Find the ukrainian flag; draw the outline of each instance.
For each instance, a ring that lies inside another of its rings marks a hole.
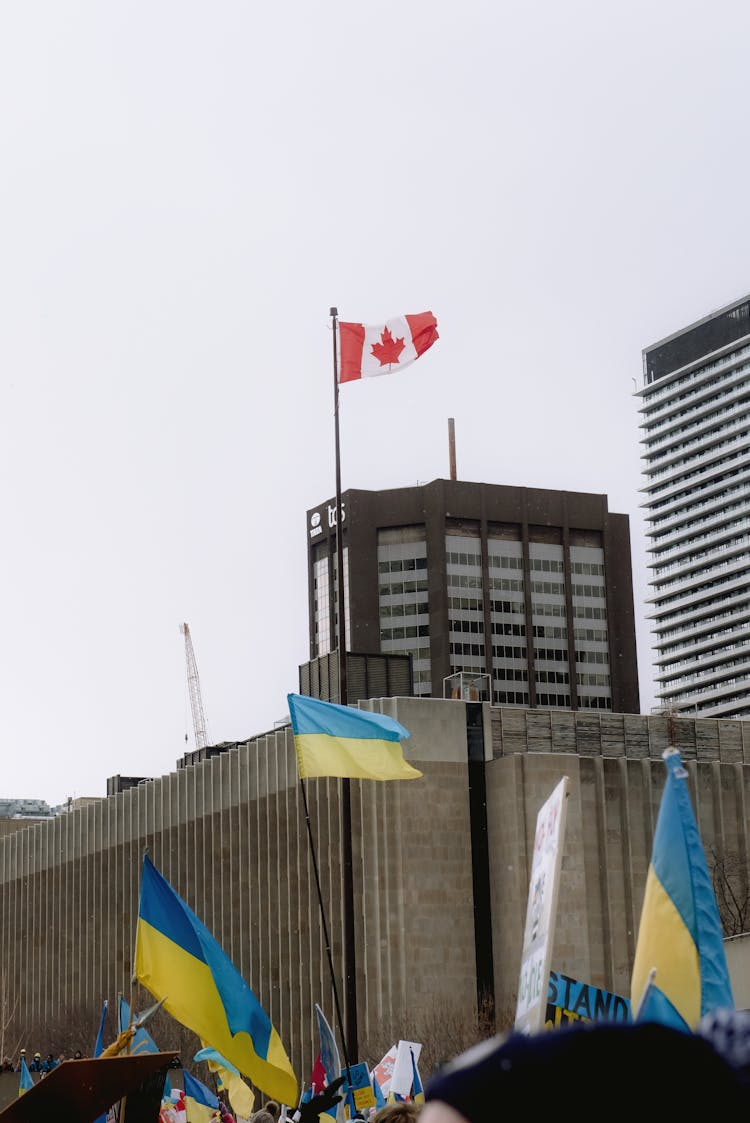
[[[135,958],[135,976],[158,999],[164,999],[164,1008],[178,1021],[215,1049],[259,1088],[283,1104],[296,1105],[298,1093],[297,1081],[280,1039],[252,991],[208,930],[156,869],[146,854],[143,862]]]
[[[183,1074],[184,1082],[184,1095],[187,1119],[188,1123],[208,1123],[215,1118],[215,1114],[219,1107],[219,1100],[207,1087],[185,1070]]]
[[[158,1053],[160,1049],[146,1029],[142,1026],[136,1030],[128,1048],[128,1054],[134,1055]],[[124,996],[120,995],[118,1010],[118,1032],[121,1033],[129,1028],[131,1023],[131,1013],[129,1005]],[[138,1020],[137,1014],[132,1018],[133,1022]]]
[[[325,702],[311,697],[289,694],[288,703],[296,750],[299,778],[318,777],[335,777],[380,780],[417,779],[423,775],[404,759],[400,741],[410,736],[409,730],[388,716]]]
[[[425,1104],[425,1095],[414,1054],[414,1050],[410,1049],[412,1069],[412,1100],[418,1104]]]
[[[636,1020],[649,1020],[691,1031],[696,1029],[702,1016],[719,1008],[734,1008],[719,913],[687,787],[687,776],[678,749],[668,749],[663,755],[667,769],[667,778],[658,815],[639,928],[631,982],[631,1004]]]
[[[241,1078],[236,1068],[228,1062],[215,1050],[209,1047],[203,1047],[194,1057],[195,1061],[205,1060],[208,1064],[210,1071],[215,1074],[218,1090],[226,1092],[230,1105],[237,1115],[248,1120],[254,1111],[254,1093]]]
[[[34,1087],[34,1082],[27,1065],[25,1058],[22,1055],[20,1066],[20,1075],[18,1095],[20,1096],[30,1089]]]

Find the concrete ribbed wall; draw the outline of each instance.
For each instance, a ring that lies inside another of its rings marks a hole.
[[[335,1009],[292,738],[287,729],[238,746],[224,754],[57,818],[30,826],[0,840],[0,960],[5,966],[8,1009],[20,1002],[8,1040],[31,1025],[40,1034],[47,1020],[82,1005],[90,1008],[93,1035],[102,1000],[130,991],[142,854],[147,846],[152,860],[218,939],[272,1018],[301,1080],[308,1078],[318,1046],[313,1004],[319,1003],[335,1025]],[[435,1007],[471,1010],[473,999],[473,937],[465,764],[441,758],[432,736],[443,724],[419,719],[406,702],[407,717],[425,730],[424,748],[408,749],[409,757],[426,756],[425,780],[406,783],[351,783],[360,1041],[380,1041],[393,1030],[395,1040]],[[346,997],[342,977],[342,880],[338,780],[315,779],[305,785],[342,1008]],[[452,707],[452,754],[461,757],[462,710]]]
[[[301,1079],[307,1079],[317,1047],[312,1008],[317,1001],[334,1023],[334,1007],[291,734],[283,729],[238,746],[218,756],[57,818],[0,837],[0,961],[4,966],[7,1008],[20,1004],[7,1038],[78,1006],[89,1007],[93,1034],[103,998],[129,993],[142,856],[146,846],[157,866],[213,932],[271,1015]],[[485,708],[488,837],[497,1010],[514,1010],[536,813],[564,773],[572,778],[553,969],[625,995],[664,773],[661,755],[671,732],[664,718]],[[465,703],[445,700],[397,699],[368,704],[396,717],[413,732],[404,750],[425,778],[402,783],[351,782],[361,1060],[378,1061],[374,1045],[419,1033],[439,1012],[476,1014],[476,989]],[[676,726],[704,845],[738,857],[747,895],[750,723],[680,720]],[[338,780],[310,780],[306,787],[342,1004],[342,886]]]
[[[565,774],[571,781],[552,969],[630,998],[630,976],[655,826],[666,775],[662,752],[673,740],[686,766],[691,799],[710,869],[717,858],[730,873],[739,901],[747,904],[750,893],[748,814],[750,795],[750,722],[680,719],[670,723],[664,715],[585,715],[569,712],[497,709],[491,711],[493,761],[487,763],[489,842],[492,856],[492,889],[495,954],[496,995],[499,1007],[515,1002],[537,810]]]

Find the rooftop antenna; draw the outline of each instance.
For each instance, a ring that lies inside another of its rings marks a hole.
[[[456,467],[455,429],[453,418],[448,418],[449,444],[450,480],[457,480]]]

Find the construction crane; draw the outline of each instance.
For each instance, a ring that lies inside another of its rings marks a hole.
[[[181,623],[180,630],[184,636],[187,673],[187,678],[193,722],[196,748],[203,748],[208,745],[207,726],[202,703],[198,671],[188,623]]]

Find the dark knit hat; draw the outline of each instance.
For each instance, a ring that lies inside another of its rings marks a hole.
[[[712,1109],[746,1111],[750,1104],[750,1092],[740,1073],[703,1037],[649,1022],[627,1024],[582,1022],[532,1035],[515,1034],[481,1043],[445,1066],[426,1085],[426,1100],[447,1103],[472,1123],[496,1117],[496,1112],[513,1104],[554,1103],[561,1111],[566,1103],[575,1119],[621,1117],[628,1111],[634,1120],[644,1119],[657,1091],[661,1092],[659,1100],[676,1117],[695,1118],[696,1104],[709,1095]]]

